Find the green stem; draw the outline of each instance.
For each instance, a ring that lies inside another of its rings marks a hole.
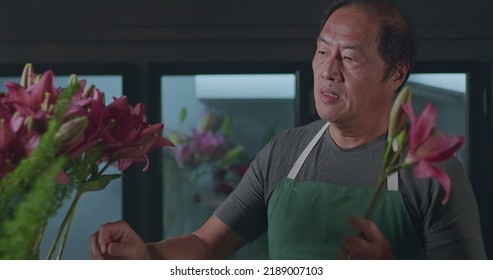
[[[389,165],[389,155],[392,149],[392,143],[388,142],[387,143],[385,147],[383,159],[382,173],[382,175],[385,170],[385,167]]]
[[[106,165],[99,171],[97,176],[96,177],[96,178],[103,174],[106,170],[113,162],[107,161]]]
[[[40,255],[40,246],[44,236],[44,233],[48,223],[48,218],[46,218],[43,223],[40,227],[39,232],[36,238],[33,248],[33,259],[39,259]],[[55,201],[52,201],[50,208],[49,213],[54,213],[55,203],[56,205]]]
[[[65,246],[68,235],[72,222],[75,212],[75,206],[80,198],[81,193],[77,193],[76,196],[77,199],[74,198],[73,206],[74,204],[74,206],[70,214],[67,224],[66,224],[60,245],[59,251],[56,259],[59,260],[61,259]]]
[[[395,164],[395,162],[399,160],[400,158],[401,153],[401,149],[398,149],[395,153],[393,157],[389,163],[388,162],[388,166],[391,166]]]
[[[38,260],[39,259],[40,249],[40,245],[43,238],[44,226],[40,229],[40,230],[34,241],[32,256],[32,257],[34,260]]]
[[[387,168],[385,173],[387,177],[393,173],[398,171],[399,170],[407,167],[411,165],[410,164],[405,162],[399,164],[391,166],[388,168]]]
[[[385,169],[385,170],[379,178],[379,179],[378,183],[369,205],[365,214],[365,219],[369,219],[375,207],[376,203],[383,188],[384,183],[385,183],[387,178],[392,174],[403,168],[407,168],[410,164],[405,162],[399,164],[391,166],[390,167]]]
[[[384,184],[386,180],[387,176],[383,175],[382,174],[379,178],[379,180],[376,188],[371,200],[364,217],[365,219],[369,219],[376,205],[376,203],[378,199]]]
[[[398,149],[394,154],[390,160],[389,159],[390,152],[392,151],[392,142],[387,142],[386,146],[385,146],[383,162],[382,171],[380,176],[375,190],[369,205],[365,214],[365,219],[369,219],[375,207],[377,201],[388,176],[402,168],[409,166],[407,163],[401,163],[394,166],[395,162],[399,160],[401,152],[401,149]]]
[[[73,200],[58,230],[55,238],[51,246],[47,255],[46,260],[47,260],[51,259],[59,241],[62,234],[63,232],[63,237],[59,253],[58,254],[57,259],[61,257],[61,253],[63,253],[63,248],[66,241],[66,238],[68,234],[68,230],[70,226],[76,206],[81,195],[81,193],[77,191]]]

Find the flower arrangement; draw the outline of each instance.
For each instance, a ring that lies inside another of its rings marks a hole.
[[[387,142],[384,150],[383,163],[383,169],[379,178],[375,192],[364,218],[370,218],[372,212],[374,208],[386,179],[392,174],[403,168],[414,166],[414,175],[418,178],[424,178],[433,177],[438,180],[445,192],[443,204],[447,203],[451,190],[451,183],[447,174],[442,170],[433,164],[443,161],[454,155],[465,143],[465,138],[462,136],[447,136],[436,130],[436,110],[432,103],[428,103],[425,107],[420,117],[416,119],[411,103],[412,94],[409,87],[405,87],[401,91],[394,102],[391,112]],[[407,125],[408,117],[410,118],[411,122],[409,130]]]
[[[7,93],[0,93],[0,245],[0,259],[38,259],[40,245],[48,219],[55,214],[69,194],[76,193],[46,257],[50,260],[58,247],[57,259],[61,259],[78,200],[85,192],[103,190],[110,181],[122,175],[116,174],[105,174],[106,169],[114,163],[122,171],[135,162],[145,162],[144,172],[150,165],[146,154],[160,147],[173,145],[169,140],[161,136],[164,125],[160,123],[151,125],[147,122],[143,104],[129,106],[126,97],[115,98],[109,105],[105,105],[105,95],[93,85],[86,87],[86,80],[79,81],[75,75],[70,76],[67,88],[58,88],[54,87],[54,73],[50,70],[41,75],[36,75],[31,64],[27,64],[23,71],[20,84],[12,82],[5,83]]]
[[[197,187],[202,184],[210,186],[211,191],[223,199],[232,192],[246,171],[250,160],[246,154],[242,146],[234,144],[228,139],[232,128],[232,119],[230,115],[226,115],[210,110],[204,111],[196,126],[187,132],[183,132],[182,126],[188,115],[187,109],[183,108],[180,113],[178,128],[170,133],[170,140],[175,144],[175,148],[167,151],[170,155],[165,157],[165,192],[166,206],[168,210],[166,226],[171,227],[178,212],[183,212],[183,208],[190,198],[195,203],[203,202],[203,198],[197,191]]]

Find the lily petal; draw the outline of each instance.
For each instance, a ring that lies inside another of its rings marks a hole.
[[[450,196],[450,185],[451,185],[449,176],[439,168],[424,161],[421,161],[416,167],[414,171],[414,175],[418,178],[424,178],[433,177],[437,179],[440,184],[445,192],[445,196],[442,201],[442,204],[446,204]]]
[[[411,127],[411,133],[414,137],[414,145],[419,146],[423,144],[432,134],[435,128],[436,120],[436,110],[432,103],[428,103],[425,107],[421,115],[418,119],[416,123]]]
[[[443,200],[442,199],[442,204],[446,204],[449,198],[451,190],[451,182],[449,177],[444,171],[437,167],[425,161],[420,161],[418,165],[416,166],[415,171],[415,176],[418,178],[425,178],[432,177],[436,178],[445,192],[445,196]]]
[[[436,134],[431,138],[417,151],[418,155],[422,153],[424,158],[429,162],[440,162],[449,158],[450,157],[465,144],[465,138],[461,136],[448,136],[440,134]]]

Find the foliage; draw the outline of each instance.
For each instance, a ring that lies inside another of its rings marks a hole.
[[[162,146],[172,146],[172,143],[161,135],[164,125],[160,123],[151,125],[147,123],[143,104],[128,106],[126,97],[115,98],[109,105],[105,105],[104,93],[92,85],[86,89],[86,80],[78,81],[77,76],[71,75],[67,88],[55,88],[54,83],[54,76],[51,70],[39,76],[34,73],[31,64],[26,64],[20,83],[8,82],[4,84],[8,92],[0,94],[0,242],[0,259],[39,259],[39,248],[48,219],[54,215],[67,197],[75,191],[75,196],[54,240],[46,258],[50,260],[58,246],[57,259],[61,258],[78,201],[84,192],[102,190],[120,174],[104,174],[108,166],[115,164],[119,170],[124,170],[135,162],[146,162],[144,172],[149,164],[146,154]]]

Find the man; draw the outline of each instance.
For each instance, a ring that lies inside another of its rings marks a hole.
[[[384,1],[374,0],[344,0],[331,5],[317,40],[317,49],[313,59],[314,83],[314,95],[317,111],[322,120],[284,132],[273,138],[256,157],[239,186],[203,226],[193,233],[147,245],[122,221],[103,225],[91,238],[91,256],[98,259],[111,258],[150,259],[223,259],[267,230],[269,237],[269,255],[275,259],[390,259],[394,258],[467,259],[485,259],[476,204],[471,188],[457,159],[447,160],[441,166],[452,180],[452,193],[447,205],[442,205],[443,194],[438,183],[432,179],[415,179],[412,168],[399,171],[396,187],[389,183],[386,187],[397,189],[384,192],[371,220],[349,217],[362,217],[382,167],[382,157],[394,94],[407,79],[414,57],[414,42],[409,25],[396,8]]]

